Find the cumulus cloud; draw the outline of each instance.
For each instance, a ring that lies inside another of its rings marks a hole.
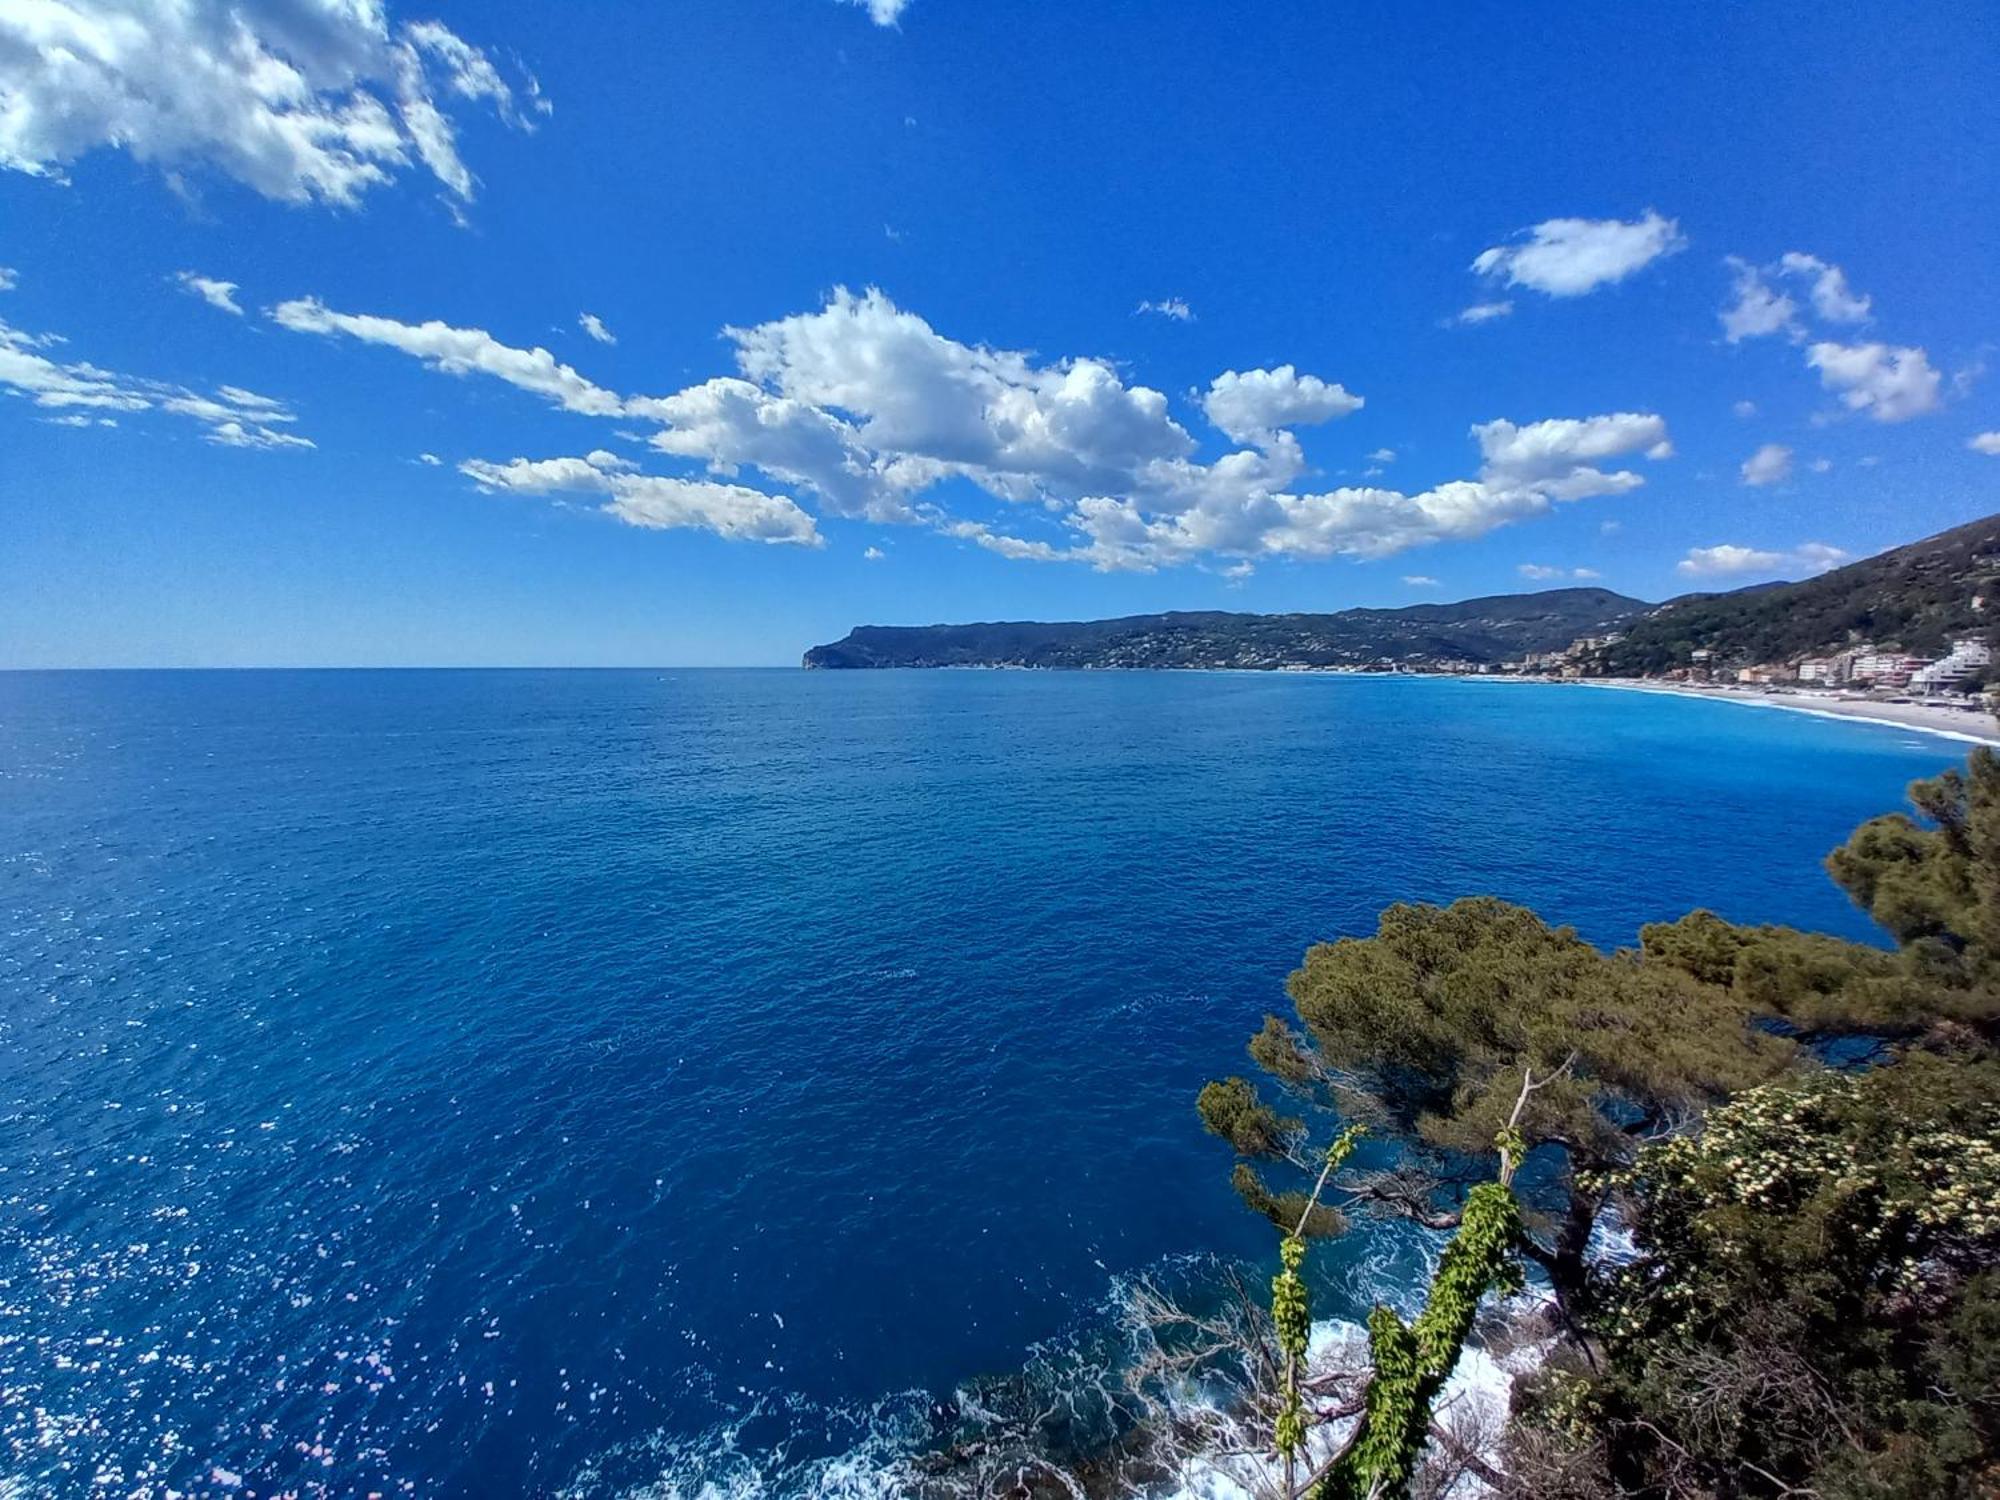
[[[1517,572],[1525,578],[1536,581],[1567,580],[1589,581],[1600,578],[1601,574],[1595,570],[1585,567],[1566,568],[1532,563],[1522,563],[1517,566]]]
[[[176,281],[189,293],[200,298],[213,307],[239,317],[244,316],[244,310],[235,299],[238,283],[206,277],[190,271],[177,272]]]
[[[1823,388],[1838,394],[1845,407],[1885,423],[1900,422],[1939,408],[1941,376],[1929,363],[1926,351],[1919,347],[1895,347],[1880,343],[1849,345],[1819,341],[1808,348],[1806,364],[1819,371]]]
[[[1968,440],[1967,447],[1976,452],[1991,456],[2000,456],[2000,431],[1989,431],[1976,434]]]
[[[1727,341],[1733,343],[1795,329],[1797,325],[1797,304],[1786,294],[1770,285],[1759,268],[1736,257],[1727,257],[1726,262],[1732,270],[1734,302],[1718,313]]]
[[[1181,297],[1171,297],[1159,301],[1145,300],[1140,302],[1134,310],[1134,315],[1154,314],[1178,321],[1193,321],[1195,316],[1189,304]]]
[[[1732,408],[1733,414],[1740,419],[1747,420],[1756,416],[1759,410],[1755,402],[1746,399],[1742,399],[1735,402]]]
[[[1427,575],[1415,574],[1408,574],[1402,576],[1402,582],[1407,586],[1417,588],[1431,588],[1441,586],[1439,579]]]
[[[863,551],[863,559],[869,561],[880,561],[886,559],[886,553],[878,546],[870,545]]]
[[[393,25],[379,0],[186,0],[170,5],[134,0],[30,0],[0,6],[0,166],[60,181],[65,165],[96,148],[115,147],[167,172],[205,166],[274,200],[348,206],[418,162],[459,202],[472,199],[475,181],[458,153],[449,106],[486,105],[510,123],[525,124],[512,89],[486,54],[436,22]],[[537,86],[528,80],[529,110],[547,112]]]
[[[226,446],[266,448],[313,448],[310,439],[281,430],[296,422],[296,415],[281,401],[232,385],[220,385],[209,396],[176,384],[122,375],[85,362],[58,362],[42,352],[64,342],[56,335],[26,333],[0,320],[0,391],[29,401],[37,408],[58,413],[62,426],[115,425],[115,420],[92,421],[112,413],[162,412],[199,422],[206,440]]]
[[[1483,457],[1482,482],[1503,490],[1534,491],[1556,500],[1574,500],[1629,491],[1644,483],[1640,475],[1626,469],[1606,474],[1595,465],[1612,458],[1639,452],[1656,461],[1673,455],[1664,419],[1654,414],[1619,413],[1583,419],[1556,419],[1520,426],[1504,419],[1476,425],[1472,430]]]
[[[1775,443],[1768,443],[1759,447],[1740,467],[1742,482],[1749,486],[1760,487],[1778,483],[1789,477],[1792,471],[1793,453],[1789,447]]]
[[[1804,311],[1785,286],[1804,294],[1815,318],[1826,323],[1855,324],[1869,320],[1872,299],[1851,289],[1842,268],[1807,253],[1792,251],[1765,267],[1732,255],[1724,259],[1732,274],[1732,302],[1718,313],[1728,343],[1783,333],[1796,342],[1807,337]]]
[[[1189,462],[1196,443],[1171,416],[1163,392],[1126,382],[1106,360],[1084,357],[1040,365],[1026,354],[964,344],[941,335],[919,316],[899,308],[878,290],[860,296],[839,288],[820,311],[729,330],[743,378],[769,395],[817,409],[841,424],[859,450],[872,454],[875,483],[902,494],[960,475],[1005,499],[1025,500],[1131,486],[1142,473],[1160,487],[1197,487],[1207,471]],[[675,421],[674,411],[650,400],[631,406],[640,415]],[[1267,464],[1255,454],[1245,462]]]
[[[18,284],[18,272],[13,268],[0,265],[0,293],[14,290]]]
[[[626,524],[647,529],[703,529],[728,539],[817,546],[823,545],[812,517],[786,497],[767,494],[744,486],[632,472],[630,466],[599,450],[587,456],[533,460],[519,457],[504,463],[470,459],[457,467],[485,491],[538,495],[585,493],[603,496],[600,511]]]
[[[296,332],[352,337],[362,342],[390,347],[422,360],[432,368],[454,375],[485,374],[550,400],[567,410],[598,417],[621,414],[624,405],[617,395],[593,384],[540,346],[526,349],[505,345],[483,329],[454,327],[436,320],[414,325],[383,317],[334,312],[315,298],[306,297],[279,303],[268,315],[281,326]]]
[[[1687,243],[1676,222],[1649,209],[1637,220],[1563,218],[1547,220],[1521,232],[1516,243],[1486,249],[1472,262],[1473,271],[1507,285],[1526,287],[1552,297],[1575,297],[1626,279],[1654,261],[1684,249]]]
[[[1289,364],[1271,370],[1229,371],[1215,378],[1203,399],[1203,409],[1211,424],[1234,441],[1265,446],[1274,441],[1277,431],[1305,425],[1315,425],[1351,414],[1362,407],[1365,399],[1312,375],[1301,375]]]
[[[616,337],[596,315],[588,312],[579,313],[578,322],[579,326],[590,338],[599,343],[610,345],[617,342]]]
[[[1729,577],[1747,574],[1820,573],[1837,567],[1848,560],[1848,553],[1842,549],[1818,542],[1808,542],[1788,551],[1761,550],[1733,544],[1722,544],[1691,549],[1677,565],[1677,571],[1689,577]]]

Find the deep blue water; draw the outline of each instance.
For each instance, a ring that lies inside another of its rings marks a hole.
[[[1087,1331],[1118,1277],[1180,1255],[1268,1253],[1190,1108],[1203,1078],[1240,1067],[1241,1045],[1309,941],[1367,929],[1384,902],[1497,892],[1613,945],[1692,906],[1868,936],[1817,861],[1850,827],[1962,752],[1911,733],[1648,695],[1451,681],[1200,674],[714,672],[0,674],[0,1492],[57,1495],[276,1490],[483,1495],[835,1483],[812,1459],[917,1440],[927,1397]],[[1356,1303],[1400,1264],[1392,1240],[1351,1244]]]

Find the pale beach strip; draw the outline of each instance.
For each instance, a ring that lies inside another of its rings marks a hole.
[[[1777,693],[1751,688],[1718,687],[1707,688],[1635,679],[1579,679],[1563,684],[1662,694],[1708,701],[1756,706],[1930,734],[1966,743],[2000,746],[2000,723],[1984,712],[1915,703],[1894,703],[1815,693]]]

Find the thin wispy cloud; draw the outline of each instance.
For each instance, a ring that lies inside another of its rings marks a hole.
[[[182,385],[120,374],[87,362],[56,360],[46,352],[67,342],[54,334],[32,334],[0,321],[0,388],[58,416],[53,419],[66,426],[116,426],[112,414],[163,413],[195,421],[206,441],[231,448],[310,449],[312,440],[288,430],[298,419],[287,403],[235,385],[223,383],[207,394]]]
[[[177,272],[176,280],[183,289],[221,311],[240,317],[244,316],[244,310],[236,300],[237,283],[203,276],[191,271]]]

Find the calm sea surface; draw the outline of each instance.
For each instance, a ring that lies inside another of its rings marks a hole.
[[[1905,732],[1649,695],[1469,682],[1243,674],[651,672],[0,674],[0,1495],[729,1493],[862,1487],[884,1457],[926,1440],[931,1402],[978,1376],[1084,1360],[1121,1277],[1198,1255],[1267,1255],[1190,1103],[1204,1077],[1240,1068],[1241,1045],[1310,941],[1369,929],[1383,903],[1496,892],[1613,945],[1694,905],[1865,937],[1867,928],[1817,867],[1824,850],[1963,748]],[[1383,1232],[1343,1242],[1337,1292],[1354,1306],[1416,1275],[1420,1250]]]

